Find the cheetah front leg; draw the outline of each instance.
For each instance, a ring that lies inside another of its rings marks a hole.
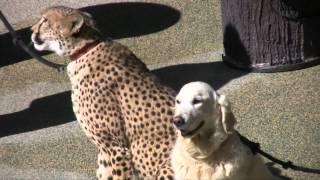
[[[110,161],[108,155],[106,154],[102,151],[100,151],[98,155],[98,168],[96,173],[96,177],[97,175],[98,179],[102,180],[106,180],[109,178],[107,177],[112,177],[112,169],[108,162]]]
[[[113,180],[117,179],[121,180],[128,179],[138,179],[134,168],[132,162],[131,158],[132,158],[130,150],[128,148],[121,146],[113,146],[106,149],[100,150],[99,154],[98,155],[98,163],[97,176],[99,180]],[[114,143],[111,144],[115,145]]]
[[[158,171],[156,175],[156,180],[174,180],[174,173],[170,165],[170,161],[169,163],[164,164]]]

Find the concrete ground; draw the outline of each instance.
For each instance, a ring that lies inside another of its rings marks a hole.
[[[167,84],[177,89],[187,82],[200,80],[208,82],[219,91],[227,95],[233,106],[233,110],[238,121],[237,129],[251,139],[260,142],[263,149],[277,157],[284,160],[290,160],[298,165],[314,168],[320,168],[320,95],[320,66],[313,67],[297,71],[267,74],[248,73],[230,68],[221,62],[221,55],[223,51],[219,1],[215,0],[193,1],[168,1],[154,0],[134,2],[121,1],[94,0],[89,3],[83,0],[79,1],[68,1],[54,0],[38,1],[0,0],[1,10],[13,24],[23,39],[28,40],[30,35],[28,28],[36,19],[41,10],[51,5],[66,5],[77,8],[83,8],[95,17],[105,36],[109,36],[126,45],[131,49]],[[80,129],[72,112],[70,100],[70,85],[65,72],[59,73],[39,63],[11,44],[11,38],[0,24],[0,95],[0,179],[94,179],[96,164],[96,151]],[[274,173],[280,175],[285,179],[320,179],[319,175],[283,169],[277,165],[272,168]],[[57,62],[67,61],[52,54],[42,53],[47,58]]]

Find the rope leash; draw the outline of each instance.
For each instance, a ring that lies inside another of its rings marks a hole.
[[[29,47],[32,45],[32,41],[28,46],[24,41],[23,42],[20,36],[18,35],[10,24],[0,10],[0,18],[3,23],[8,30],[11,35],[13,39],[13,43],[15,46],[19,46],[32,57],[36,59],[40,62],[47,66],[57,70],[59,72],[61,72],[65,70],[66,65],[58,64],[51,62],[43,58],[39,55],[33,50]]]
[[[296,171],[300,171],[308,173],[311,173],[320,174],[320,169],[315,169],[306,167],[298,166],[294,165],[293,162],[289,161],[285,162],[277,158],[276,158],[270,154],[266,153],[265,151],[261,150],[260,145],[259,143],[253,142],[248,139],[240,134],[241,133],[237,132],[242,142],[249,147],[253,154],[257,154],[258,153],[275,163],[280,165],[285,169],[291,169]]]

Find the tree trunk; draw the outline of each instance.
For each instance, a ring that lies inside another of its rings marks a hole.
[[[248,70],[268,72],[292,70],[306,67],[320,63],[320,0],[310,0],[306,1],[298,0],[221,0],[222,17],[223,25],[225,55],[223,59],[225,62],[235,67]]]

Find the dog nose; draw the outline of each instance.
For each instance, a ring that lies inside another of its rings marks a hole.
[[[175,116],[173,122],[176,127],[179,127],[185,124],[185,123],[184,119],[180,116]]]

